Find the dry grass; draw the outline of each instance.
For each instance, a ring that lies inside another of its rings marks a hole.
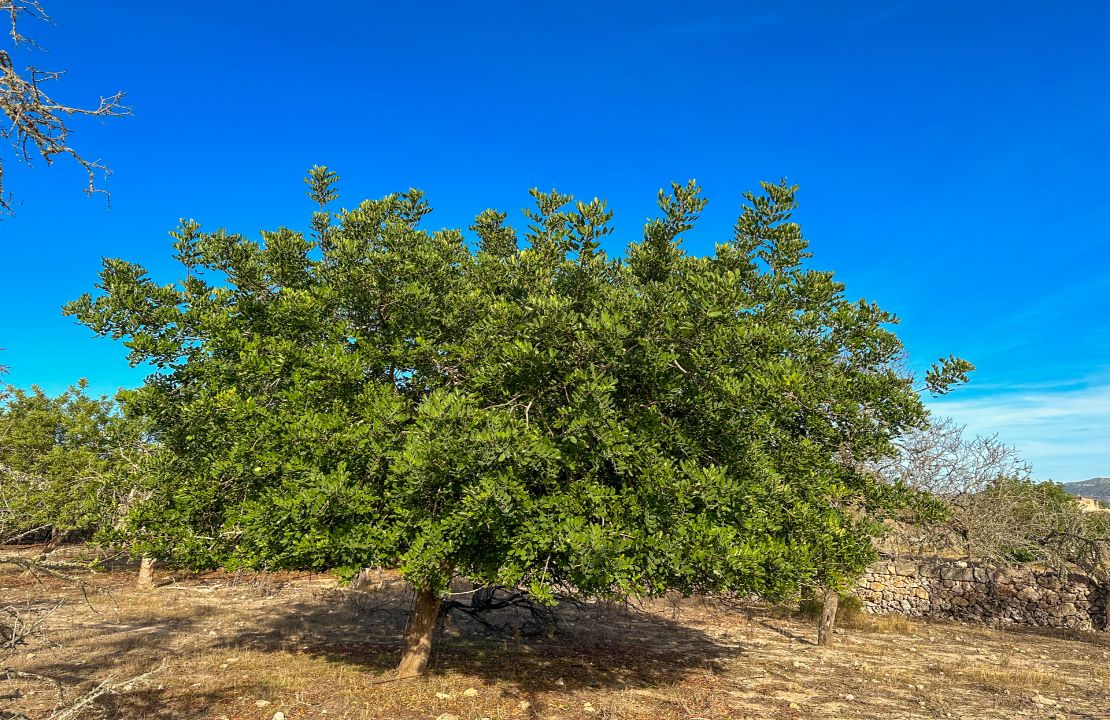
[[[1054,674],[1029,668],[1000,667],[975,663],[946,663],[939,666],[940,671],[959,677],[961,681],[974,684],[994,693],[1019,692],[1059,693],[1067,690],[1069,683]]]
[[[840,627],[849,630],[863,631],[869,633],[903,635],[910,635],[921,630],[921,623],[910,617],[902,615],[873,615],[858,611],[846,614],[837,621]]]
[[[130,572],[114,571],[93,578],[87,600],[61,582],[0,574],[0,588],[11,601],[44,605],[65,600],[42,634],[5,663],[12,668],[60,678],[73,693],[85,692],[109,675],[124,679],[166,662],[166,669],[144,684],[100,698],[86,717],[270,720],[279,709],[289,719],[435,718],[448,713],[462,720],[544,718],[677,719],[740,718],[830,719],[1067,717],[1082,720],[1110,717],[1110,637],[1104,634],[1009,631],[849,612],[832,648],[815,647],[813,623],[800,614],[763,606],[737,610],[699,599],[667,598],[638,610],[612,603],[560,609],[560,627],[552,634],[528,635],[513,614],[498,618],[508,629],[496,634],[463,616],[449,618],[439,635],[429,675],[412,681],[386,682],[397,659],[410,593],[394,578],[379,590],[355,593],[337,588],[334,578],[320,575],[185,575],[150,592],[135,591]],[[0,696],[20,690],[9,711],[43,718],[56,702],[48,688],[33,682],[0,679]]]

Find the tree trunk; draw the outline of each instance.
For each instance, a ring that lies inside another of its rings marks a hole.
[[[818,645],[822,646],[830,644],[835,622],[839,599],[838,593],[831,590],[826,590],[824,598],[822,612],[818,628]]]
[[[430,589],[422,589],[417,592],[414,609],[406,632],[402,657],[397,670],[397,678],[404,678],[424,674],[430,657],[434,633],[436,628],[441,603],[441,599],[436,592]]]
[[[1103,625],[1101,629],[1105,631],[1110,631],[1110,582],[1098,582],[1096,585],[1096,592],[1100,590],[1103,594],[1102,600],[1103,618]]]
[[[495,600],[497,588],[492,586],[478,588],[473,594],[471,600],[471,605],[474,609],[479,610],[488,609]]]
[[[138,588],[152,588],[154,584],[154,578],[153,573],[155,560],[151,557],[145,556],[141,560],[137,582]]]
[[[56,527],[51,527],[50,536],[47,544],[46,551],[51,552],[57,549],[63,543],[64,543],[69,533],[66,531],[59,531]]]
[[[379,591],[385,588],[385,582],[381,567],[377,568],[376,579],[370,576],[374,568],[367,567],[361,569],[348,585],[348,589],[354,591],[367,592],[376,590]]]

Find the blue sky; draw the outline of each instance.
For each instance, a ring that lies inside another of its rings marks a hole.
[[[799,219],[812,244],[814,266],[836,271],[853,297],[866,297],[899,314],[912,366],[920,370],[940,356],[955,352],[979,365],[970,386],[930,405],[937,411],[1019,447],[1040,477],[1066,481],[1110,474],[1110,97],[1109,4],[1024,2],[531,3],[104,3],[48,0],[55,25],[25,28],[45,49],[22,58],[69,72],[54,94],[76,105],[122,89],[136,112],[132,119],[77,125],[73,145],[112,166],[111,201],[84,198],[82,173],[70,163],[26,169],[7,163],[5,181],[18,203],[16,216],[0,223],[5,260],[0,271],[0,362],[11,366],[10,382],[56,390],[84,375],[99,392],[141,382],[143,371],[126,367],[123,349],[60,316],[61,304],[92,287],[102,255],[135,259],[169,280],[167,232],[181,216],[247,233],[282,225],[305,227],[310,209],[300,180],[311,164],[326,164],[340,172],[345,203],[413,186],[426,190],[435,208],[430,225],[459,227],[490,205],[519,214],[531,186],[609,199],[618,229],[609,250],[619,251],[653,211],[655,190],[672,180],[698,179],[711,203],[685,247],[700,254],[728,236],[744,189],[784,176],[801,185]]]

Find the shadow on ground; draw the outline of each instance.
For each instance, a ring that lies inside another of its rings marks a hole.
[[[182,712],[224,714],[247,697],[264,697],[265,679],[233,680],[220,676],[219,660],[237,654],[270,656],[259,660],[260,668],[288,664],[292,655],[338,665],[368,676],[360,682],[391,681],[412,602],[412,592],[397,580],[367,592],[276,582],[237,582],[222,575],[158,587],[144,596],[123,585],[101,588],[96,610],[81,618],[80,632],[60,634],[57,648],[36,658],[34,671],[57,679],[80,694],[109,676],[117,682],[169,659],[161,677],[176,672],[210,680],[189,688],[173,678],[159,679],[124,692],[104,694],[95,701],[106,717],[180,717]],[[553,611],[557,623],[530,634],[532,615],[519,607],[488,612],[482,620],[501,629],[493,629],[456,610],[442,616],[428,672],[432,682],[438,676],[465,675],[477,685],[495,686],[515,696],[590,688],[645,689],[674,685],[693,673],[713,672],[745,651],[741,645],[717,640],[700,629],[623,604],[598,602],[580,605],[566,603]]]
[[[467,673],[489,683],[510,683],[523,692],[590,687],[650,687],[675,683],[695,669],[703,671],[740,654],[742,647],[718,642],[701,630],[623,604],[599,602],[581,605],[563,604],[554,610],[555,624],[535,630],[530,613],[517,607],[483,613],[484,621],[501,629],[493,629],[456,610],[443,613],[428,672],[432,675],[454,672]],[[252,650],[300,652],[384,674],[396,667],[411,606],[412,592],[397,585],[372,592],[331,591],[312,599],[273,607],[252,629],[225,639],[228,645]]]

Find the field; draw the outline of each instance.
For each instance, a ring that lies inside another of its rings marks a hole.
[[[816,647],[813,621],[794,612],[766,606],[739,608],[699,599],[667,598],[638,607],[600,603],[560,609],[557,629],[533,633],[521,629],[519,610],[499,611],[488,620],[505,627],[494,631],[455,611],[443,624],[427,677],[391,682],[411,595],[394,575],[386,574],[359,592],[340,588],[333,576],[304,574],[160,574],[158,588],[136,590],[132,570],[94,574],[82,590],[60,580],[7,572],[0,577],[3,605],[25,618],[44,617],[26,643],[8,652],[8,680],[0,672],[0,717],[44,717],[92,692],[79,717],[136,718],[194,718],[272,720],[388,718],[458,720],[537,718],[838,718],[1110,718],[1110,635],[1098,633],[1050,633],[911,621],[905,618],[849,615],[829,648]],[[57,678],[67,691],[61,704],[51,683],[18,672]]]

